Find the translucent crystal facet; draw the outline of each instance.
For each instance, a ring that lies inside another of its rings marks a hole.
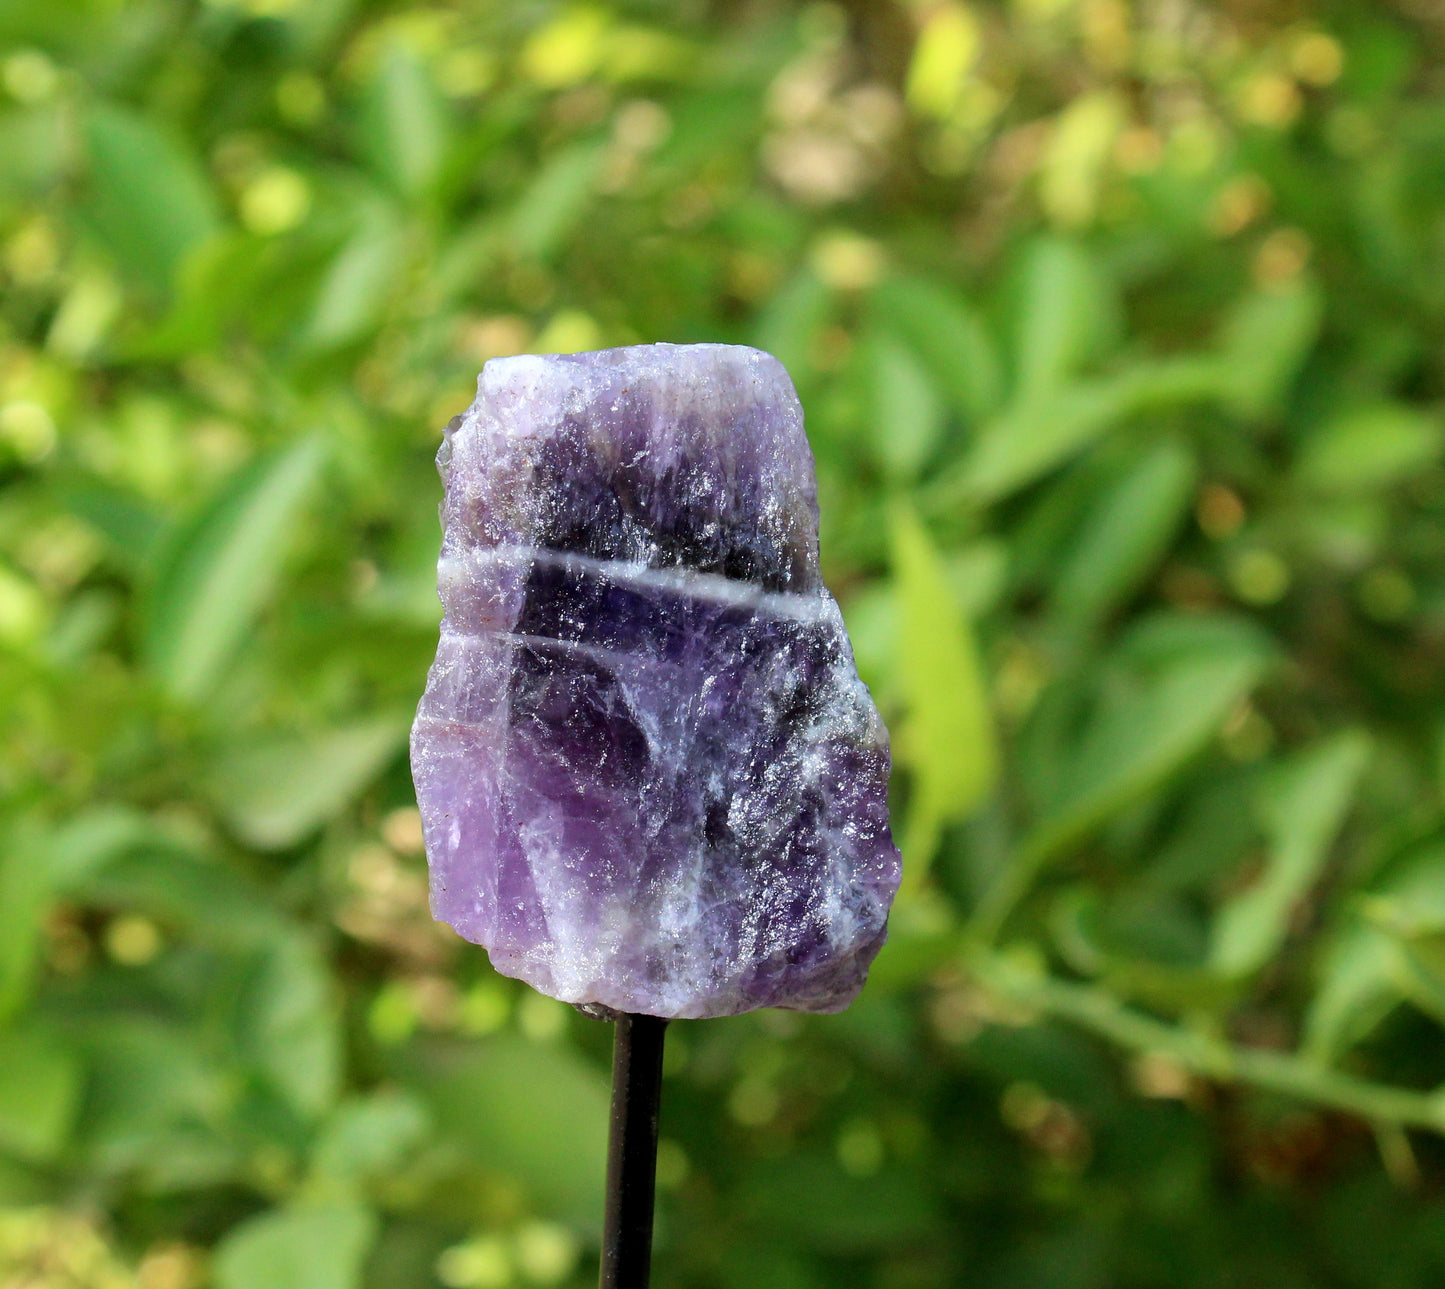
[[[439,648],[412,734],[412,765],[425,827],[435,915],[487,949],[496,968],[566,1002],[669,1017],[726,1016],[766,1005],[835,1012],[855,997],[881,944],[900,869],[887,818],[888,735],[855,668],[840,612],[819,576],[814,468],[794,387],[776,359],[743,346],[660,344],[565,356],[503,358],[486,364],[473,406],[449,427],[438,461],[447,485],[439,585],[445,612]]]

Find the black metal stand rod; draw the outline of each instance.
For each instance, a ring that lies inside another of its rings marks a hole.
[[[663,1051],[666,1020],[646,1015],[623,1014],[616,1019],[606,1198],[599,1289],[647,1289],[649,1283],[654,1207],[656,1162]]]

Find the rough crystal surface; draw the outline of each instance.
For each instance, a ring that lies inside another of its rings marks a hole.
[[[669,1017],[716,1017],[770,1005],[825,1013],[848,1005],[882,943],[900,868],[887,817],[888,735],[856,671],[838,606],[819,578],[815,476],[795,390],[780,363],[758,350],[724,345],[649,345],[585,354],[491,360],[482,372],[475,404],[449,427],[438,461],[446,483],[439,585],[445,611],[440,644],[412,734],[412,763],[426,834],[435,915],[487,949],[496,968],[566,1002]]]

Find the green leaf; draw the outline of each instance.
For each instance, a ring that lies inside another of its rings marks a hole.
[[[294,845],[347,808],[390,762],[405,742],[409,717],[381,717],[337,729],[273,736],[224,745],[207,780],[207,790],[219,813],[242,839],[259,849],[284,849]]]
[[[1115,302],[1096,263],[1077,243],[1049,237],[1036,239],[1027,250],[1020,271],[1015,338],[1015,380],[1013,398],[1015,405],[1035,404],[1055,392],[1096,354],[1115,317]]]
[[[123,851],[155,836],[155,829],[143,816],[123,808],[102,806],[82,811],[60,828],[48,828],[33,819],[10,820],[0,839],[0,1021],[9,1018],[23,1005],[29,993],[37,961],[43,924],[55,893],[74,894],[83,889],[89,876]]]
[[[1230,402],[1241,415],[1255,417],[1273,411],[1285,396],[1314,345],[1324,315],[1320,291],[1308,282],[1247,296],[1237,304],[1225,322],[1220,337],[1222,367],[1227,379]]]
[[[954,411],[973,423],[992,413],[1000,403],[1003,379],[996,347],[981,318],[962,297],[943,283],[915,277],[892,277],[880,284],[873,293],[872,304],[889,329],[903,338],[925,364],[937,389],[945,396]]]
[[[0,1023],[9,1018],[23,1005],[30,991],[39,948],[41,927],[51,893],[50,875],[45,859],[44,834],[36,821],[10,819],[0,840]]]
[[[358,198],[355,227],[324,274],[299,339],[303,349],[324,350],[350,344],[377,325],[407,258],[404,229],[392,205],[374,195]]]
[[[892,1247],[915,1247],[934,1231],[936,1199],[916,1170],[892,1168],[864,1178],[849,1176],[832,1159],[793,1151],[785,1160],[767,1161],[753,1167],[740,1196],[741,1209],[779,1241],[799,1240],[832,1256],[865,1254]],[[807,1203],[799,1204],[799,1196],[807,1196]]]
[[[338,1007],[326,961],[311,940],[300,932],[288,931],[275,933],[259,954],[241,999],[237,1036],[241,1050],[263,1082],[285,1099],[302,1119],[313,1119],[331,1107],[339,1086],[342,1057]]]
[[[755,325],[753,343],[759,348],[773,355],[781,362],[800,389],[806,386],[813,368],[813,341],[832,313],[833,297],[826,285],[809,269],[800,270],[774,293],[760,312]]]
[[[252,624],[275,583],[301,509],[320,476],[325,453],[321,440],[309,436],[287,449],[261,459],[242,472],[187,525],[175,535],[157,573],[142,622],[142,657],[148,670],[168,695],[186,701],[198,701],[211,689]]]
[[[1445,853],[1437,846],[1428,846],[1390,874],[1375,891],[1361,901],[1360,910],[1367,925],[1389,938],[1394,950],[1394,981],[1401,994],[1438,1020],[1445,1022]]]
[[[1131,593],[1169,547],[1188,509],[1196,475],[1193,455],[1176,440],[1165,440],[1134,462],[1098,499],[1086,515],[1053,589],[1052,610],[1072,632],[1089,629]]]
[[[274,935],[284,923],[259,890],[224,863],[201,857],[174,842],[152,838],[143,846],[127,848],[67,887],[67,895],[104,907],[135,909],[183,928],[203,942],[228,950],[249,949]]]
[[[906,505],[899,502],[892,515],[892,548],[900,618],[898,669],[908,709],[906,747],[914,782],[905,846],[911,885],[917,885],[930,862],[943,823],[966,817],[991,786],[998,766],[993,723],[981,667],[970,632],[951,588],[945,565],[923,525]]]
[[[126,273],[160,291],[169,287],[184,257],[220,227],[215,198],[201,169],[185,152],[144,118],[114,106],[97,104],[86,114],[85,135],[88,164],[86,191],[80,207],[84,220]]]
[[[208,1043],[188,1029],[137,1016],[107,1015],[84,1030],[90,1073],[80,1137],[91,1166],[103,1174],[146,1168],[150,1173],[176,1174],[174,1155],[179,1139],[194,1135],[199,1126],[223,1121],[235,1098],[235,1072],[210,1056]]]
[[[1313,1059],[1327,1064],[1364,1038],[1400,1003],[1408,999],[1438,1019],[1445,1015],[1445,850],[1429,844],[1397,865],[1368,893],[1351,904],[1348,918],[1332,939],[1320,959],[1320,985],[1306,1016],[1304,1048]]]
[[[1224,976],[1241,977],[1257,971],[1273,957],[1285,938],[1294,909],[1318,877],[1371,752],[1370,739],[1361,731],[1346,731],[1296,757],[1272,775],[1258,802],[1259,816],[1270,846],[1262,875],[1249,889],[1224,906],[1216,917],[1211,955],[1211,967]]]
[[[945,476],[933,491],[940,501],[965,499],[982,505],[1002,499],[1070,458],[1109,430],[1138,415],[1216,397],[1222,388],[1218,363],[1194,358],[1139,364],[1114,376],[1072,384],[1029,403],[1016,403],[984,428],[973,450],[950,476]]]
[[[511,215],[510,228],[512,243],[524,255],[543,260],[552,259],[580,222],[594,194],[594,183],[605,157],[605,149],[596,143],[582,142],[571,146],[550,159],[523,195]]]
[[[1381,404],[1345,413],[1308,437],[1295,468],[1295,480],[1310,490],[1335,494],[1371,492],[1414,477],[1437,461],[1443,444],[1439,419],[1403,404]]]
[[[378,1230],[375,1215],[362,1205],[336,1205],[327,1207],[282,1209],[251,1218],[226,1236],[214,1254],[213,1274],[217,1289],[359,1289],[364,1262]]]
[[[54,1159],[67,1143],[77,1111],[82,1081],[81,1066],[73,1054],[46,1039],[27,1032],[0,1032],[0,1150],[34,1162]]]
[[[563,1048],[499,1039],[440,1074],[426,1070],[438,1128],[483,1168],[510,1176],[525,1186],[539,1204],[589,1230],[596,1227],[606,1171],[606,1130],[609,1096],[605,1075]]]
[[[405,196],[413,197],[428,191],[436,181],[448,146],[446,114],[424,64],[415,51],[396,40],[380,50],[375,71],[362,96],[359,117],[361,145],[378,176]]]
[[[1321,956],[1320,985],[1305,1014],[1302,1050],[1309,1059],[1327,1065],[1364,1038],[1402,1001],[1398,947],[1392,939],[1378,929],[1356,920],[1334,939]]]
[[[75,893],[81,891],[94,874],[117,856],[138,846],[163,842],[164,835],[151,818],[138,810],[119,806],[101,805],[81,812],[47,839],[48,866],[54,887],[60,892]]]
[[[916,476],[937,444],[943,428],[944,410],[930,380],[930,375],[906,345],[892,335],[883,331],[866,339],[869,404],[869,426],[877,457],[889,478],[905,483]]]
[[[312,1153],[313,1168],[317,1184],[336,1183],[346,1184],[367,1179],[380,1179],[397,1169],[412,1150],[424,1140],[431,1126],[427,1108],[409,1091],[383,1090],[364,1097],[354,1097],[337,1106],[320,1133]]]
[[[1166,781],[1209,742],[1227,714],[1261,677],[1269,655],[1248,636],[1208,631],[1208,623],[1176,623],[1166,618],[1145,623],[1122,648],[1112,682],[1098,697],[1095,713],[1069,757],[1072,769],[1040,823],[1024,843],[1024,850],[1053,855]]]

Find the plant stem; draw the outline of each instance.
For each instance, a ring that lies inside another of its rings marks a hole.
[[[645,1015],[621,1014],[616,1020],[606,1199],[599,1289],[648,1289],[654,1212],[655,1181],[664,1037],[667,1020]]]
[[[1373,1122],[1420,1128],[1445,1135],[1445,1096],[1386,1086],[1327,1068],[1291,1053],[1244,1048],[1210,1036],[1189,1031],[1129,1008],[1101,989],[1023,970],[994,953],[976,952],[968,961],[978,979],[995,995],[1021,1007],[1068,1020],[1125,1048],[1169,1057],[1191,1073],[1221,1081],[1237,1081],[1360,1116]]]

